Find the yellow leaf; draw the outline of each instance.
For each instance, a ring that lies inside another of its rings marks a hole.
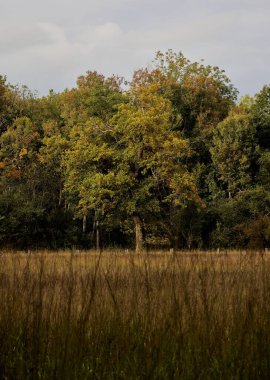
[[[20,159],[21,159],[25,156],[26,156],[28,152],[26,148],[22,148],[19,154]]]

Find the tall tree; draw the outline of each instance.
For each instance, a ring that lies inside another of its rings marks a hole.
[[[185,161],[190,152],[187,141],[183,139],[180,132],[173,131],[171,118],[172,112],[171,102],[160,94],[160,86],[154,83],[147,86],[131,86],[130,103],[121,105],[118,112],[114,117],[115,133],[120,149],[120,162],[125,169],[131,181],[131,186],[128,193],[129,196],[125,203],[125,208],[127,215],[133,218],[136,236],[136,248],[140,251],[142,244],[142,221],[148,218],[160,213],[163,208],[169,205],[173,207],[182,207],[189,200],[199,200],[192,175],[188,172]]]
[[[86,75],[79,77],[77,81],[77,87],[70,90],[66,90],[61,97],[61,116],[64,118],[66,125],[73,126],[84,123],[92,117],[97,117],[104,121],[104,122],[108,120],[116,110],[116,105],[124,100],[122,93],[121,87],[123,80],[115,76],[107,78],[101,74],[96,73],[98,72],[87,71]]]
[[[264,149],[270,149],[270,85],[264,86],[262,90],[255,96],[255,101],[251,109],[252,118],[254,123],[256,127],[256,136],[259,146]]]
[[[136,250],[141,251],[143,244],[143,222],[145,218],[159,212],[165,203],[182,206],[188,198],[199,201],[193,180],[184,163],[184,159],[189,151],[188,145],[179,132],[172,131],[170,122],[171,108],[170,102],[159,95],[157,85],[145,87],[133,88],[129,95],[130,102],[119,105],[118,111],[112,119],[109,126],[96,119],[92,119],[83,129],[75,128],[71,138],[71,147],[68,151],[65,159],[66,165],[66,190],[75,197],[80,213],[86,213],[90,210],[95,210],[95,214],[104,217],[110,212],[117,212],[122,214],[124,218],[131,218],[134,223],[136,246]]]
[[[229,198],[234,196],[237,192],[245,190],[252,182],[252,165],[255,158],[255,140],[254,138],[255,132],[254,128],[250,122],[250,117],[244,114],[240,115],[229,115],[224,121],[220,123],[215,131],[213,139],[213,146],[210,150],[217,179],[219,184]]]

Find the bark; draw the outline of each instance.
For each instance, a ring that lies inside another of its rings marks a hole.
[[[59,193],[59,197],[58,206],[61,206],[62,202],[62,190],[60,187]]]
[[[86,228],[87,218],[85,214],[83,217],[83,234],[85,234],[86,230]]]
[[[141,219],[138,215],[134,215],[133,218],[133,220],[135,228],[135,233],[136,253],[142,251],[143,247],[143,240],[142,223]]]
[[[96,221],[96,250],[99,251],[100,251],[100,232],[99,221]]]

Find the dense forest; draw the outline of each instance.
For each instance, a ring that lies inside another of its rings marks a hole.
[[[25,86],[10,85],[4,76],[0,76],[0,246],[22,249],[46,247],[50,248],[133,247],[138,251],[144,248],[196,248],[239,247],[262,248],[270,245],[270,85],[265,85],[255,97],[245,96],[239,100],[237,90],[222,69],[186,59],[182,53],[177,54],[169,50],[165,53],[157,53],[151,69],[147,68],[135,71],[131,83],[117,76],[109,77],[90,71],[78,78],[76,87],[56,94],[52,89],[47,97],[38,97]]]

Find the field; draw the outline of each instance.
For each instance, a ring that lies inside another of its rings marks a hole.
[[[169,379],[269,379],[270,369],[270,254],[265,252],[154,252],[139,254],[131,252],[75,252],[31,252],[27,253],[1,252],[0,260],[0,379],[81,379]]]

